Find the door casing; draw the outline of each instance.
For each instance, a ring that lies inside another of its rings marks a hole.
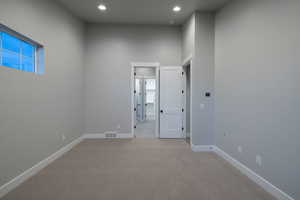
[[[159,79],[160,67],[161,67],[159,62],[132,62],[131,65],[131,116],[132,120],[131,129],[132,137],[134,137],[135,116],[134,109],[135,105],[134,104],[134,95],[135,81],[134,83],[135,78],[134,75],[135,71],[135,67],[149,67],[156,68],[156,88],[157,86],[156,93],[156,115],[156,130],[155,134],[156,138],[159,138],[159,130],[160,124],[159,126],[160,116],[160,110],[159,97],[160,99],[159,93],[160,83]],[[192,82],[192,56],[188,56],[184,61],[182,64],[182,68],[189,64],[190,66],[190,90],[191,94],[189,95],[192,95],[192,87],[193,89]],[[192,121],[191,117],[190,119],[190,144],[191,146],[193,144],[192,139],[193,141]],[[183,124],[185,124],[186,116],[186,103],[184,100],[184,109],[183,120]],[[191,97],[190,101],[191,107],[192,105],[192,99]],[[190,111],[190,115],[192,116],[192,108]],[[184,129],[184,135],[186,134]],[[186,81],[184,78],[184,82]]]
[[[183,61],[182,66],[183,68],[187,66],[188,64],[190,67],[190,101],[190,144],[192,147],[193,141],[193,135],[192,116],[193,108],[192,110],[193,102],[192,96],[193,90],[193,75],[192,77],[193,71],[193,57],[194,56],[190,55]],[[184,124],[186,124],[187,114],[187,104],[185,100],[184,103],[184,109],[185,107],[184,114]],[[185,87],[186,89],[186,78],[184,75],[184,79]],[[186,100],[186,97],[183,98]],[[185,134],[186,136],[186,131]]]

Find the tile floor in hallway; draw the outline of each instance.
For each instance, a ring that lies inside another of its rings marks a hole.
[[[139,138],[155,138],[155,120],[144,120],[146,121],[139,122],[137,123],[136,128],[134,131],[136,137]]]

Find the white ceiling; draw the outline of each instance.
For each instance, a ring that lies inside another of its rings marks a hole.
[[[57,0],[60,2],[69,10],[77,16],[87,22],[116,23],[139,24],[168,24],[172,21],[176,24],[182,24],[195,10],[204,11],[213,11],[223,6],[223,5],[230,0]],[[102,1],[108,6],[108,10],[104,12],[100,12],[97,7]],[[174,5],[179,5],[182,7],[182,11],[178,13],[174,13],[172,9]]]

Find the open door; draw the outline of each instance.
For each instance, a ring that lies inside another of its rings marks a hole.
[[[183,92],[184,94],[183,85],[183,77],[182,73],[183,71],[182,67],[161,67],[160,72],[160,138],[183,138],[183,129],[184,131],[183,122]]]

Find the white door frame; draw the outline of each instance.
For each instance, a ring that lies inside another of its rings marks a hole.
[[[190,55],[183,61],[182,66],[183,68],[187,66],[188,65],[190,65],[190,145],[191,147],[193,143],[192,140],[193,136],[192,138],[193,133],[192,128],[192,96],[192,87],[193,89],[192,80],[192,65],[193,57],[194,56]],[[185,98],[186,92],[184,94],[184,124],[186,124],[186,117],[187,115],[186,110],[187,112],[186,103],[186,96]],[[186,75],[184,76],[185,86],[185,91],[186,91]],[[186,129],[185,127],[184,131],[185,137],[186,135]]]
[[[131,122],[132,120],[131,127],[132,137],[135,137],[134,130],[135,123],[134,116],[135,113],[134,108],[134,93],[135,85],[134,81],[135,79],[134,74],[135,70],[133,70],[137,67],[146,68],[155,68],[156,74],[155,73],[156,81],[156,98],[155,102],[156,106],[155,119],[155,137],[158,138],[159,138],[159,73],[160,63],[156,62],[132,62],[131,65]]]

